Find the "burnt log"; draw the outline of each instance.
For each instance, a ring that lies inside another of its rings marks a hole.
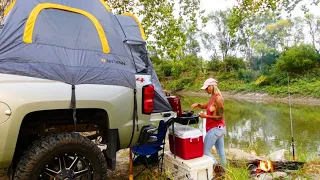
[[[278,171],[293,170],[297,170],[301,168],[302,168],[305,163],[306,162],[288,161],[270,161],[272,165],[272,170],[270,171]],[[245,166],[246,167],[249,169],[256,168],[259,166],[261,160],[257,159],[255,160],[229,160],[229,162],[232,166],[242,168]]]

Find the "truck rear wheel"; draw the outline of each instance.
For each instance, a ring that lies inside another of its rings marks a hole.
[[[28,150],[18,164],[15,172],[14,179],[21,180],[34,180],[41,179],[45,180],[49,179],[66,180],[85,180],[106,179],[107,171],[107,164],[103,154],[97,146],[87,138],[75,133],[62,133],[48,136],[37,142]]]

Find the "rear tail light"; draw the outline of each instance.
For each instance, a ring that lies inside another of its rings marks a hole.
[[[143,99],[143,114],[151,114],[153,110],[154,106],[154,94],[155,94],[154,90],[154,86],[152,85],[146,85],[148,86],[144,86],[142,90],[143,92],[142,101]]]

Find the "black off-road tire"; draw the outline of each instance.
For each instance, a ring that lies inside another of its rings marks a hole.
[[[104,156],[100,149],[91,141],[87,138],[80,135],[76,133],[62,133],[60,134],[56,134],[45,137],[34,144],[26,152],[18,164],[14,176],[14,180],[37,180],[45,167],[51,160],[60,155],[68,153],[75,153],[82,156],[89,161],[92,168],[92,174],[94,174],[94,180],[103,180],[107,178],[107,164]]]

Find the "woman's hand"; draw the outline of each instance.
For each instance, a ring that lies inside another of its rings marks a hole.
[[[195,103],[191,105],[191,109],[195,109],[194,108],[199,106],[199,103]]]
[[[204,113],[199,113],[199,117],[203,118],[207,118],[207,115]]]

